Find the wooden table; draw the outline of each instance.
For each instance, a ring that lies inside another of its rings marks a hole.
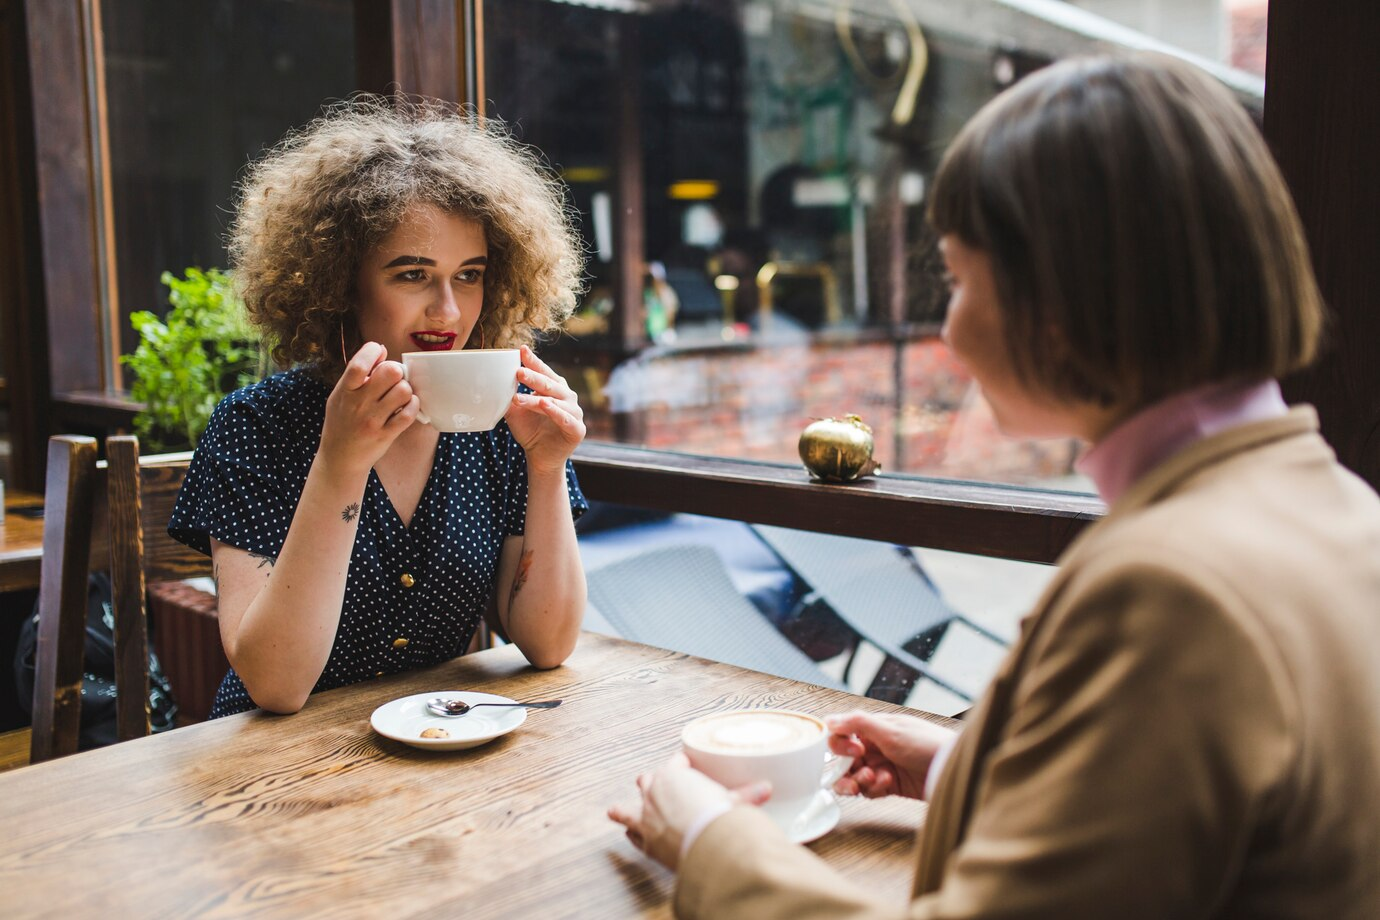
[[[0,526],[0,592],[38,587],[43,545],[43,518],[26,516],[17,512],[43,506],[43,495],[7,488],[4,501],[5,513],[3,522]]]
[[[677,751],[681,724],[703,713],[745,706],[784,706],[822,714],[853,708],[896,710],[887,704],[588,633],[566,666],[545,673],[530,669],[513,646],[486,651],[433,668],[318,694],[295,717],[248,713],[0,774],[0,917],[241,916],[670,917],[674,877],[634,849],[604,813],[610,804],[635,798],[634,777]],[[442,689],[474,689],[527,699],[564,698],[562,708],[532,712],[520,729],[483,747],[451,753],[423,752],[375,735],[367,722],[374,708],[402,695]],[[811,846],[826,860],[878,894],[904,904],[911,880],[913,839],[924,805],[909,801],[848,799],[839,828]]]

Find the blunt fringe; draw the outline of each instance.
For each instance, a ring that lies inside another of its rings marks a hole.
[[[961,131],[940,165],[929,207],[934,228],[990,253],[1006,332],[1006,347],[1017,374],[1060,398],[1138,409],[1169,395],[1204,384],[1281,377],[1310,363],[1319,347],[1325,317],[1301,224],[1280,172],[1250,117],[1224,87],[1198,69],[1167,56],[1142,54],[1127,57],[1070,59],[1036,72],[993,100]]]
[[[496,119],[475,120],[459,107],[433,101],[360,94],[327,110],[322,116],[289,135],[249,168],[238,189],[237,206],[228,244],[235,281],[252,321],[270,336],[275,360],[282,366],[309,364],[331,382],[342,372],[341,335],[359,347],[354,315],[358,305],[357,275],[366,253],[396,227],[411,206],[426,203],[482,224],[490,251],[482,313],[470,342],[492,348],[531,344],[536,333],[556,329],[575,307],[583,278],[583,256],[561,182]]]

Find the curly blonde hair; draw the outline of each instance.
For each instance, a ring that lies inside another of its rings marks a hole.
[[[274,359],[281,365],[311,364],[322,378],[334,381],[343,370],[342,340],[347,334],[356,345],[357,276],[365,255],[399,224],[409,207],[426,203],[482,224],[486,233],[490,264],[484,276],[484,308],[470,341],[490,348],[530,344],[536,333],[556,328],[573,310],[582,284],[583,256],[561,183],[530,149],[518,143],[499,120],[472,120],[464,110],[448,104],[362,94],[337,105],[301,129],[292,132],[251,167],[241,183],[228,246],[236,284],[252,320],[271,339]]]

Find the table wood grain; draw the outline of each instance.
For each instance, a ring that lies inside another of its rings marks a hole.
[[[893,712],[891,705],[586,632],[566,666],[545,672],[533,671],[510,645],[427,669],[313,695],[304,711],[292,716],[247,713],[0,774],[0,916],[54,916],[218,917],[223,916],[670,917],[674,877],[636,851],[604,813],[610,804],[635,798],[634,778],[678,750],[680,726],[700,714],[740,707],[783,706],[820,714],[855,708]],[[413,693],[452,689],[488,691],[519,699],[564,698],[557,710],[531,712],[519,730],[476,749],[445,753],[422,751],[382,738],[368,727],[371,711],[390,700]],[[848,799],[838,829],[810,846],[831,864],[880,895],[905,902],[913,868],[911,850],[924,805],[909,801]]]

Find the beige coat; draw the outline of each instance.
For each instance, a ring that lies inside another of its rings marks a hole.
[[[1316,432],[1316,414],[1302,407],[1284,418],[1243,426],[1193,445],[1149,473],[1063,556],[1060,570],[968,723],[939,781],[920,839],[913,902],[882,905],[802,848],[793,846],[755,809],[738,808],[711,824],[682,864],[675,908],[681,917],[730,918],[1187,918],[1191,917],[1380,918],[1380,499],[1340,465]]]

